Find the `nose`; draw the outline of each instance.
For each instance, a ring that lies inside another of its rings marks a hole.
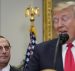
[[[58,27],[61,28],[65,25],[64,24],[63,21],[60,19],[59,18]]]
[[[5,53],[6,53],[6,51],[4,47],[3,48],[2,52]]]

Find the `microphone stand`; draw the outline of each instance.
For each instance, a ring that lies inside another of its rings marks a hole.
[[[58,49],[60,46],[61,45],[62,47],[62,43],[63,44],[69,39],[69,35],[67,33],[63,33],[59,34],[59,35],[56,45],[54,57],[53,68],[54,69],[45,69],[41,71],[56,71],[55,66],[57,55]]]
[[[55,68],[55,66],[57,55],[58,50],[60,43],[60,37],[59,37],[56,44],[55,53],[54,57],[53,68]]]
[[[54,58],[53,67],[55,70],[55,66],[57,55],[57,54],[59,47],[63,46],[61,45],[67,42],[66,41],[69,39],[69,35],[66,33],[62,33],[60,34],[59,35],[56,45]]]
[[[58,48],[60,41],[60,37],[59,35],[56,45],[56,47],[54,56],[53,67],[52,69],[45,69],[41,71],[56,71],[55,68],[56,59],[58,50]]]

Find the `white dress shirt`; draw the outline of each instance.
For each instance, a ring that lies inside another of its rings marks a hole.
[[[66,48],[67,44],[64,44],[62,47],[62,54],[63,62],[63,66],[64,68],[65,60],[65,56],[68,48],[67,47]],[[72,42],[73,46],[71,49],[74,59],[75,62],[75,40]]]
[[[10,65],[9,64],[0,71],[10,71]]]

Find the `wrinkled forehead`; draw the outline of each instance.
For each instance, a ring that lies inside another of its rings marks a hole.
[[[0,38],[0,45],[9,45],[6,39],[4,38]]]

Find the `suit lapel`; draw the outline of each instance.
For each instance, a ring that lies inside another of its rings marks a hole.
[[[63,67],[62,56],[62,47],[59,47],[57,55],[56,64],[55,64],[57,71],[63,71]]]
[[[12,71],[11,67],[10,66],[10,71]]]
[[[11,65],[10,67],[10,71],[15,71],[13,67]]]
[[[11,65],[10,67],[10,71],[13,71]]]

